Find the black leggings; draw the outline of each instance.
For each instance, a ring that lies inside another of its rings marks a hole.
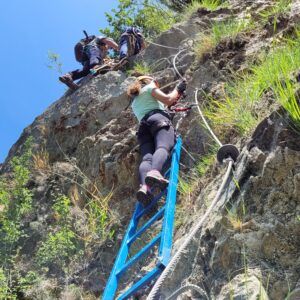
[[[166,113],[162,111],[163,112],[158,112],[145,119],[145,118],[141,121],[139,129],[137,134],[140,147],[141,157],[142,155],[142,161],[139,167],[140,180],[141,184],[145,184],[145,178],[148,171],[155,169],[161,172],[164,164],[167,160],[169,156],[170,152],[174,145],[175,141],[175,134],[174,129],[171,122]]]
[[[98,64],[102,64],[102,56],[101,52],[99,48],[95,46],[86,46],[84,51],[87,58],[88,59],[84,62],[83,63],[83,69],[78,69],[74,71],[70,72],[72,79],[75,80],[79,79],[90,74],[90,69],[94,67],[94,66]]]

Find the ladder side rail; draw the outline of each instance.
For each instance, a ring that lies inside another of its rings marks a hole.
[[[163,268],[158,266],[149,272],[137,282],[133,285],[126,291],[121,295],[119,296],[118,300],[124,300],[128,299],[132,296],[139,290],[148,283],[150,282],[163,272]]]
[[[168,190],[166,200],[166,206],[162,229],[162,236],[158,256],[158,258],[162,265],[166,266],[170,260],[171,254],[172,242],[174,219],[176,202],[176,198],[178,179],[179,168],[180,156],[182,141],[180,137],[178,137],[172,156],[171,167],[170,173]]]
[[[106,285],[102,298],[102,300],[113,300],[118,287],[118,279],[116,274],[118,270],[122,268],[122,267],[126,262],[129,251],[129,247],[130,247],[127,243],[127,242],[134,234],[136,230],[139,219],[137,217],[142,209],[142,205],[138,203],[136,205],[135,211],[131,220],[128,226],[126,233],[124,237],[119,251],[112,270],[109,278]]]

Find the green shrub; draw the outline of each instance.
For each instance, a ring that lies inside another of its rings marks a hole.
[[[74,232],[68,228],[64,227],[56,232],[49,234],[46,240],[42,244],[39,248],[36,256],[38,264],[42,266],[47,266],[51,264],[56,264],[62,267],[68,264],[72,255],[74,255],[76,251],[76,237]]]
[[[140,74],[143,75],[148,75],[152,73],[152,69],[151,68],[147,63],[143,62],[136,62],[134,65],[133,70],[131,70],[129,71],[129,75],[133,74],[134,73]]]
[[[66,221],[69,216],[71,206],[71,202],[69,198],[68,197],[64,195],[61,195],[56,198],[53,206],[52,207],[52,208],[57,214],[59,218],[62,218],[66,223]]]
[[[33,271],[29,271],[25,276],[20,278],[19,281],[19,289],[24,293],[32,288],[33,285],[37,284],[41,280],[39,275],[35,272]]]
[[[87,216],[88,226],[89,230],[92,235],[96,235],[99,242],[112,237],[114,233],[114,231],[109,229],[109,225],[113,220],[113,218],[110,218],[110,215],[108,210],[102,207],[102,205],[95,199],[90,199],[86,207],[86,208],[85,212]],[[109,200],[111,196],[112,195],[108,195],[107,199],[103,198],[104,202]]]
[[[3,269],[1,267],[0,270],[0,299],[16,299],[16,296],[12,295],[10,291],[10,289],[8,285],[8,281]]]
[[[145,37],[151,38],[168,29],[176,22],[176,17],[175,13],[159,2],[161,1],[153,0],[141,0],[143,1],[135,0],[119,0],[118,9],[112,9],[111,13],[106,13],[106,17],[109,25],[110,26],[100,31],[106,35],[115,39],[118,40],[125,26],[136,26],[140,27],[143,31]],[[162,13],[164,17],[161,17]]]
[[[9,180],[0,177],[0,205],[2,208],[0,212],[0,222],[2,226],[0,228],[0,257],[2,261],[2,265],[10,260],[9,258],[16,249],[17,243],[20,237],[24,235],[24,233],[21,227],[21,221],[32,209],[32,193],[26,186],[29,179],[30,173],[29,169],[30,165],[32,139],[28,139],[24,144],[23,154],[18,157],[14,157],[11,162],[12,170],[12,180],[8,181]]]
[[[57,72],[60,74],[64,73],[63,72],[62,69],[62,65],[63,65],[61,61],[60,60],[60,55],[49,50],[48,53],[48,62],[47,66],[48,68]]]

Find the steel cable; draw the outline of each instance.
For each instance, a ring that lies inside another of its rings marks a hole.
[[[181,49],[179,47],[175,47],[167,46],[156,43],[149,41],[147,41],[147,43],[162,47],[163,48],[172,49],[177,50]]]
[[[214,133],[207,122],[202,112],[198,103],[198,98],[197,100],[198,93],[198,89],[196,89],[195,92],[195,103],[199,113],[206,127],[207,128],[214,139],[218,144],[221,148],[222,144],[215,134]]]
[[[218,201],[230,175],[234,160],[230,159],[221,185],[218,190],[216,195],[207,211],[200,220],[194,227],[188,236],[179,248],[156,282],[146,300],[155,300],[158,293],[163,283],[170,274],[170,273],[175,267],[181,257],[185,252],[186,248],[194,237],[203,224],[206,219],[209,215]]]
[[[184,80],[184,77],[181,75],[176,66],[176,60],[180,53],[181,53],[187,50],[188,49],[183,49],[180,51],[174,56],[173,61],[173,67],[178,76],[183,80]]]
[[[196,285],[192,284],[189,284],[182,287],[181,287],[175,291],[172,295],[167,298],[166,300],[174,300],[177,298],[174,298],[189,290],[196,290],[203,298],[208,299],[209,299],[208,295],[207,294],[203,289]]]

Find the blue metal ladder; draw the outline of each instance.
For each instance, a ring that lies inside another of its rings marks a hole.
[[[164,269],[167,265],[170,259],[171,253],[173,229],[177,187],[178,182],[179,164],[182,140],[179,136],[178,138],[172,154],[171,165],[165,176],[170,178],[168,188],[155,198],[149,206],[145,208],[138,202],[137,205],[122,242],[119,252],[112,270],[103,295],[101,300],[113,300],[117,291],[120,278],[124,275],[128,268],[138,261],[142,256],[150,251],[155,245],[159,245],[158,252],[158,261],[155,267],[141,278],[141,279],[132,285],[129,289],[119,296],[118,300],[123,300],[128,299],[144,286],[158,276]],[[150,242],[136,254],[131,259],[127,260],[130,248],[134,241],[139,237],[156,221],[161,218],[163,218],[163,222],[161,232]],[[166,199],[164,205],[144,224],[138,229],[138,225],[141,217],[148,213],[149,211],[166,193]]]

